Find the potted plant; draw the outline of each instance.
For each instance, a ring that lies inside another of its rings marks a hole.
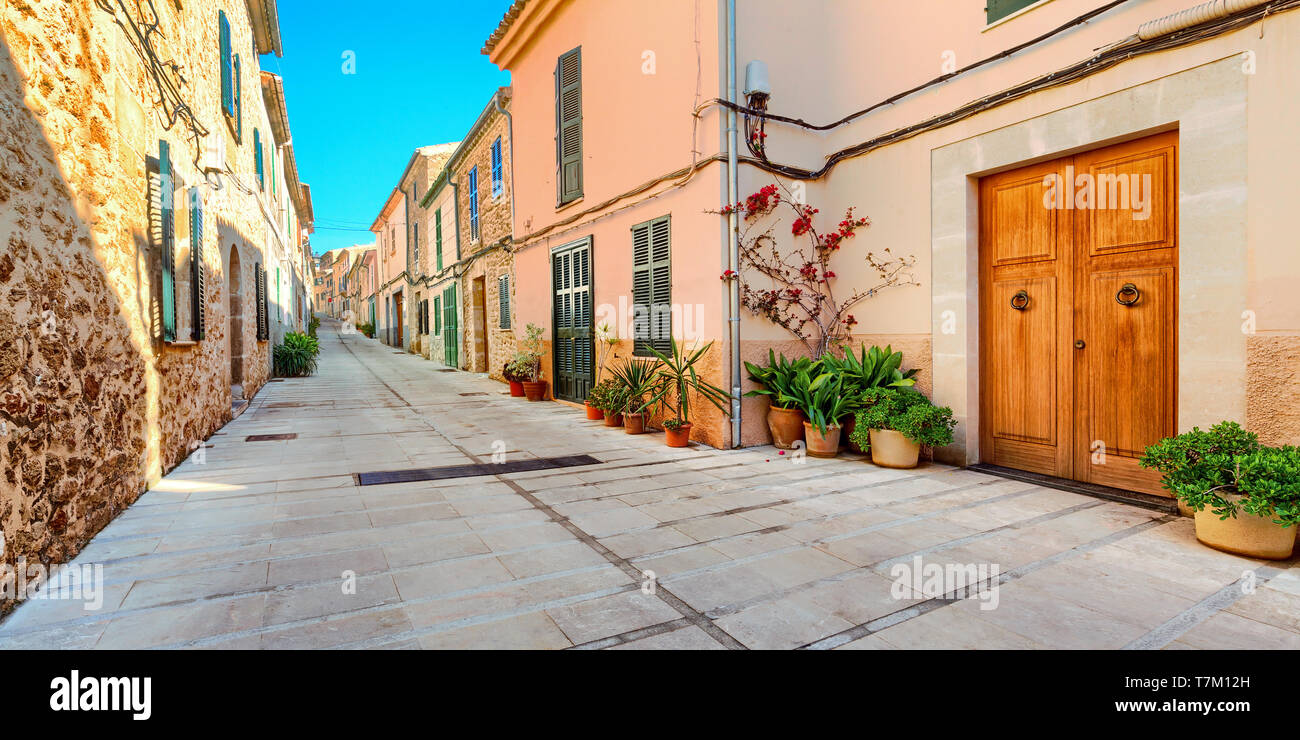
[[[605,427],[621,427],[623,423],[622,410],[626,402],[626,391],[621,382],[613,378],[609,378],[597,384],[589,396],[589,401],[601,411]]]
[[[657,374],[663,364],[656,358],[632,358],[619,367],[611,368],[611,372],[624,388],[626,399],[622,409],[625,431],[630,434],[644,434],[647,411],[653,401],[661,382]]]
[[[1209,547],[1250,557],[1279,560],[1291,557],[1296,541],[1296,524],[1300,522],[1300,448],[1289,446],[1274,448],[1261,446],[1256,435],[1246,431],[1235,422],[1225,421],[1204,432],[1196,428],[1189,432],[1165,439],[1147,448],[1138,463],[1142,466],[1162,473],[1162,485],[1194,512],[1197,539]]]
[[[746,397],[768,396],[770,403],[767,416],[767,423],[775,447],[782,449],[792,449],[795,442],[804,438],[803,423],[806,419],[790,392],[796,374],[801,371],[814,372],[816,364],[812,359],[804,357],[791,362],[782,354],[778,359],[774,351],[769,350],[769,362],[764,368],[748,362],[744,363],[751,379],[765,387],[747,392]]]
[[[514,357],[504,365],[502,374],[509,386],[511,397],[525,397],[523,382],[529,378],[527,370],[529,358],[521,353],[517,353]]]
[[[543,329],[535,324],[529,323],[526,328],[526,335],[521,353],[524,357],[524,366],[526,378],[522,383],[526,397],[531,402],[544,400],[547,388],[547,381],[542,378],[542,360],[544,353],[542,343]]]
[[[829,353],[821,359],[826,369],[842,376],[847,393],[859,396],[869,390],[880,388],[907,388],[915,385],[916,369],[900,370],[904,354],[892,351],[892,346],[886,346],[883,350],[877,346],[863,347],[860,355],[856,357],[850,345],[843,345],[844,359]],[[863,453],[867,450],[853,440],[853,433],[856,423],[856,415],[846,416],[843,428],[843,437],[852,451]]]
[[[594,400],[592,395],[600,385],[604,370],[608,360],[619,340],[616,334],[610,330],[610,325],[606,322],[597,327],[595,333],[595,338],[597,357],[596,381],[584,402],[586,416],[587,420],[600,420],[605,418],[605,411]]]
[[[883,467],[898,468],[911,468],[917,466],[921,446],[942,447],[952,443],[952,433],[956,425],[950,408],[933,406],[927,398],[919,392],[904,388],[878,388],[867,391],[862,397],[862,409],[857,414],[853,435],[860,447],[869,445],[873,463]]]
[[[663,422],[667,445],[671,447],[684,447],[688,445],[692,424],[690,420],[692,392],[698,395],[716,407],[725,415],[729,415],[727,404],[732,398],[727,392],[700,377],[696,366],[712,346],[712,342],[697,350],[687,352],[677,340],[672,340],[672,356],[665,355],[652,347],[648,348],[663,365],[657,372],[661,385],[652,402],[662,403],[671,415]]]
[[[808,418],[802,424],[807,445],[807,454],[815,457],[832,458],[838,454],[839,440],[841,432],[840,421],[856,404],[856,396],[845,396],[842,378],[833,372],[821,372],[815,376],[806,368],[798,371],[791,382],[789,391],[797,407]]]

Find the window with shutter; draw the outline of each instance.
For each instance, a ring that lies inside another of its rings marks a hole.
[[[255,169],[256,176],[259,184],[259,188],[265,190],[264,175],[263,150],[260,137],[260,132],[256,127],[254,130],[254,147]]]
[[[582,75],[581,46],[564,54],[558,59],[555,74],[556,92],[557,197],[557,205],[564,205],[581,197],[583,192],[582,181],[582,102],[581,81]]]
[[[175,175],[170,156],[170,147],[167,141],[159,141],[159,189],[158,202],[160,218],[161,314],[164,341],[175,341],[177,329],[175,263],[175,242],[174,203]]]
[[[206,315],[206,279],[205,266],[202,256],[204,218],[200,190],[196,187],[190,189],[189,197],[190,205],[190,234],[192,315],[191,334],[192,341],[201,341],[205,338]]]
[[[277,267],[275,273],[275,301],[277,317],[278,322],[282,321],[283,317],[281,305],[281,272],[279,267]]]
[[[501,329],[510,329],[511,325],[510,282],[509,275],[503,275],[499,277],[499,291],[498,295],[499,313],[499,325]]]
[[[434,334],[442,334],[441,298],[436,296],[435,296],[434,300],[433,309]]]
[[[478,189],[478,167],[476,166],[470,170],[468,177],[470,232],[471,241],[477,241],[479,238],[479,212]]]
[[[233,80],[233,103],[235,123],[236,142],[242,141],[242,99],[241,62],[240,57],[237,53],[233,58],[232,66]]]
[[[235,116],[232,65],[232,51],[231,28],[229,21],[224,11],[219,11],[219,41],[221,88],[221,99],[222,111],[226,116],[231,117]]]
[[[413,262],[418,268],[420,256],[419,243],[419,237],[418,222],[412,224],[413,232]]]
[[[443,268],[443,257],[442,224],[441,207],[435,211],[435,229],[436,271],[441,272]]]
[[[669,215],[632,227],[633,255],[633,286],[634,354],[638,356],[653,356],[649,350],[650,346],[665,355],[672,352],[671,280],[671,221]]]
[[[269,335],[266,277],[266,272],[259,262],[255,267],[256,299],[256,337],[258,341],[269,341]]]
[[[986,23],[992,23],[1008,16],[1040,1],[1041,0],[986,0]]]
[[[504,189],[503,180],[502,140],[499,136],[493,143],[491,148],[492,186],[492,194],[494,198],[502,195]]]

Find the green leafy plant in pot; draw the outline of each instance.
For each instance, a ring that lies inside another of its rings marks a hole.
[[[894,468],[911,468],[917,465],[922,446],[939,447],[951,444],[956,422],[949,407],[935,407],[922,393],[906,388],[874,388],[863,393],[861,399],[863,408],[857,412],[855,426],[852,436],[861,447],[869,446],[873,462],[879,466]]]
[[[810,358],[803,357],[790,361],[782,354],[778,357],[774,351],[769,349],[769,360],[766,366],[759,366],[749,362],[745,363],[750,379],[764,387],[744,393],[746,397],[768,397],[770,402],[767,414],[767,424],[775,446],[781,449],[792,449],[796,441],[804,439],[803,423],[807,418],[800,409],[791,391],[797,375],[802,370],[812,375],[819,364]]]
[[[652,347],[648,348],[662,364],[657,373],[660,381],[660,387],[651,403],[662,403],[670,415],[663,423],[666,433],[666,444],[671,447],[684,447],[688,445],[691,426],[691,396],[695,395],[709,402],[725,415],[730,415],[728,404],[732,398],[729,393],[699,376],[697,365],[707,354],[713,342],[695,350],[686,350],[680,342],[672,340],[672,355],[666,355]]]
[[[646,417],[648,410],[654,401],[662,382],[658,374],[663,362],[655,358],[631,358],[618,367],[611,368],[611,373],[622,385],[625,390],[625,399],[622,410],[625,431],[630,434],[642,434],[645,430]]]
[[[589,393],[587,403],[601,411],[605,426],[614,427],[622,426],[622,411],[626,402],[627,390],[621,381],[615,378],[609,378],[597,384]]]
[[[593,398],[592,394],[601,386],[605,368],[619,341],[617,334],[610,327],[607,322],[598,326],[595,331],[595,340],[597,359],[596,382],[585,400],[585,415],[588,420],[600,420],[606,418],[606,411]],[[617,424],[610,424],[610,426],[617,426]]]
[[[1162,473],[1162,485],[1194,512],[1198,540],[1213,548],[1242,555],[1267,559],[1288,559],[1292,554],[1296,540],[1296,524],[1300,523],[1300,448],[1289,446],[1273,448],[1261,446],[1256,435],[1245,430],[1236,422],[1224,421],[1203,432],[1200,428],[1164,439],[1146,449],[1138,464]]]
[[[526,328],[526,336],[522,345],[523,367],[520,368],[528,378],[523,383],[525,395],[532,402],[544,400],[548,383],[542,378],[542,360],[544,353],[542,338],[545,330],[535,324],[529,323]]]
[[[892,351],[892,346],[888,345],[882,349],[878,346],[862,347],[859,355],[855,355],[850,345],[842,345],[843,359],[829,353],[821,359],[826,370],[835,372],[843,378],[846,394],[859,396],[866,391],[879,388],[910,388],[916,384],[917,369],[902,370],[903,353]],[[856,415],[849,415],[844,422],[843,435],[848,439],[850,450],[864,453],[867,449],[855,442],[852,433],[856,425]]]
[[[790,397],[807,418],[802,424],[807,445],[807,454],[815,457],[834,458],[838,453],[841,430],[840,420],[857,405],[857,395],[846,395],[842,377],[833,372],[824,372],[814,375],[806,367],[796,372],[789,389]],[[820,364],[814,364],[814,368],[820,369]]]
[[[523,383],[531,377],[528,370],[531,360],[528,356],[517,352],[514,357],[504,365],[502,375],[508,383],[511,397],[525,397]]]

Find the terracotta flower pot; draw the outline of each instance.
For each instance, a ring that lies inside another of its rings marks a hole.
[[[848,448],[850,451],[862,454],[866,454],[869,450],[864,450],[857,442],[852,441],[852,435],[856,425],[856,415],[850,415],[843,420],[841,440],[844,446]]]
[[[607,414],[604,417],[604,425],[607,427],[619,427],[623,426],[623,415],[620,413]]]
[[[893,468],[914,468],[918,463],[920,448],[920,444],[909,439],[898,431],[870,429],[870,450],[872,458],[872,462],[879,466]]]
[[[841,427],[837,426],[829,427],[825,435],[810,422],[802,422],[807,446],[807,454],[814,457],[825,458],[833,458],[838,456]]]
[[[1251,515],[1238,507],[1237,516],[1222,520],[1207,506],[1194,514],[1197,539],[1204,544],[1216,549],[1245,556],[1274,560],[1283,560],[1291,557],[1296,542],[1297,530],[1295,526],[1285,528],[1273,522],[1271,517]],[[1238,501],[1242,498],[1237,494],[1222,494],[1225,499]]]
[[[529,381],[522,382],[525,394],[530,402],[540,401],[545,399],[547,384],[547,380],[535,381],[537,382]]]
[[[804,430],[803,423],[806,417],[799,409],[786,409],[771,405],[768,410],[767,423],[775,446],[780,449],[793,449],[795,441],[804,439]]]
[[[643,434],[645,431],[645,418],[644,414],[625,414],[623,418],[625,432],[629,434]]]
[[[589,403],[585,403],[586,419],[589,420],[600,420],[605,418],[605,414],[603,410],[593,406]]]
[[[510,396],[515,397],[524,397],[525,395],[523,383],[518,381],[509,381]]]
[[[692,424],[686,423],[675,429],[665,429],[667,446],[680,448],[688,446]]]

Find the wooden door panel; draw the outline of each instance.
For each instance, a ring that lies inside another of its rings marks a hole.
[[[1056,386],[1056,335],[1057,329],[1056,280],[1053,276],[1030,279],[1011,279],[994,281],[991,292],[991,312],[992,332],[997,339],[990,348],[992,372],[1002,375],[990,384],[993,433],[995,441],[1007,439],[1053,446],[1057,445],[1055,394],[1043,392]],[[1021,290],[1026,295],[1024,309],[1013,308],[1012,301]]]
[[[1171,144],[1153,147],[1148,139],[1078,156],[1079,171],[1087,175],[1093,206],[1075,218],[1088,221],[1083,225],[1089,235],[1086,242],[1088,256],[1174,247],[1176,239],[1176,147]]]
[[[995,182],[989,192],[988,225],[992,262],[994,266],[1055,259],[1059,240],[1058,213],[1045,205],[1045,176],[1060,175],[1052,168],[1032,167],[1022,176],[1019,170],[1013,178],[1001,178]]]
[[[1092,448],[1097,441],[1103,442],[1108,456],[1139,457],[1147,446],[1172,433],[1174,425],[1173,388],[1168,381],[1168,370],[1174,363],[1173,328],[1168,320],[1174,309],[1172,267],[1152,270],[1094,273],[1090,276],[1086,298],[1089,318],[1086,334],[1085,360],[1088,404],[1086,435]],[[1126,306],[1117,302],[1117,294],[1136,303]],[[1126,285],[1135,285],[1136,293],[1120,293]]]

